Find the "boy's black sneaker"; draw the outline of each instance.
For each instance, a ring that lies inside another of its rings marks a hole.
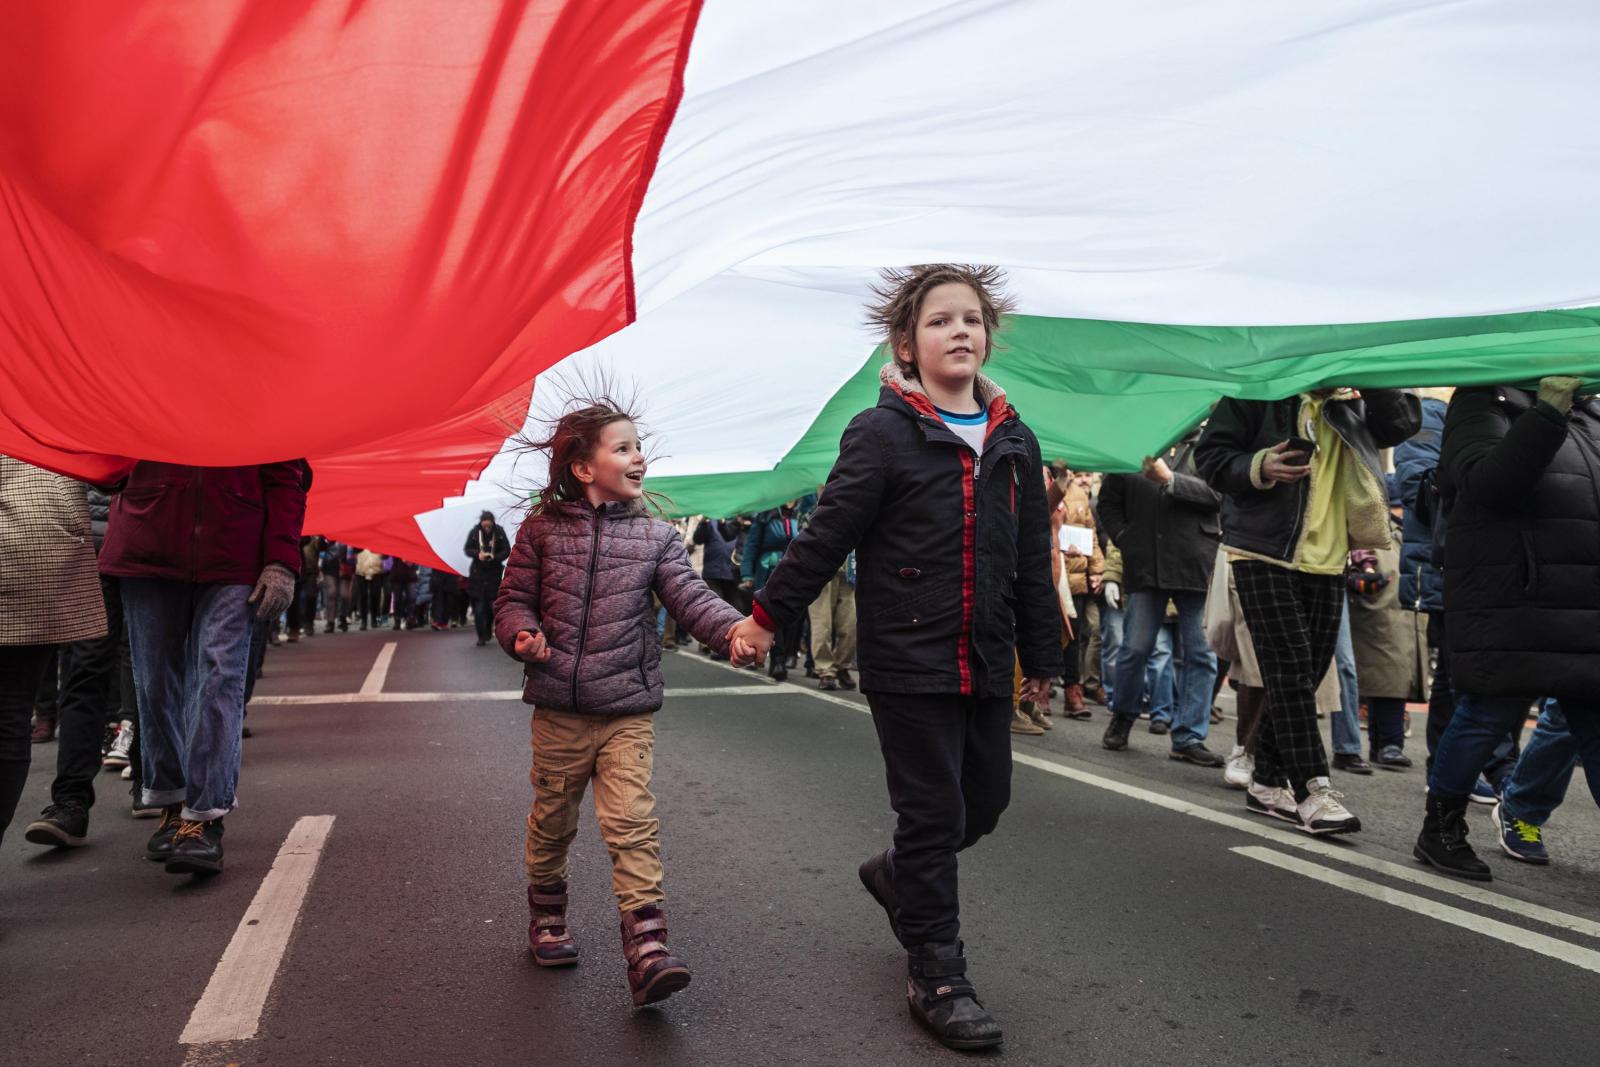
[[[24,835],[25,839],[32,843],[57,847],[79,847],[85,844],[88,826],[88,811],[82,804],[70,802],[50,805],[41,813],[41,817],[27,826]]]
[[[223,819],[220,817],[209,821],[182,820],[173,840],[172,852],[164,865],[169,874],[216,874],[221,872],[223,865]]]
[[[940,944],[925,944],[909,950],[907,994],[909,1012],[944,1045],[957,1050],[974,1050],[994,1047],[1004,1040],[1000,1026],[976,998],[975,990],[965,976],[966,965],[961,941]]]
[[[1102,740],[1103,747],[1109,750],[1118,751],[1125,750],[1128,746],[1129,738],[1135,719],[1132,717],[1114,713],[1104,733]]]
[[[146,850],[146,858],[151,861],[165,863],[172,853],[175,837],[182,821],[180,816],[182,805],[174,804],[159,809],[162,821],[147,843]]]

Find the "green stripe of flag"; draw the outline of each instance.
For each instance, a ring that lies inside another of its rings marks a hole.
[[[1062,457],[1079,470],[1137,471],[1143,456],[1159,451],[1198,421],[1221,395],[1271,400],[1323,385],[1382,387],[1459,386],[1533,380],[1548,374],[1569,373],[1600,381],[1600,307],[1489,316],[1338,325],[1246,327],[1178,326],[1019,315],[1010,321],[986,370],[1007,392],[1014,407],[1039,437],[1045,458]],[[726,516],[762,509],[814,490],[831,469],[843,429],[855,414],[877,402],[879,365],[886,356],[880,347],[826,403],[799,441],[771,471],[650,479],[650,488],[671,498],[671,513]]]

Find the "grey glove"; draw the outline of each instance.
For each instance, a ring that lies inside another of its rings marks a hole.
[[[1550,376],[1540,379],[1537,396],[1538,401],[1546,403],[1563,415],[1569,414],[1573,403],[1574,395],[1582,384],[1580,378],[1564,376]]]
[[[1106,581],[1103,587],[1103,595],[1106,605],[1116,611],[1122,607],[1122,592],[1120,583],[1113,581]]]
[[[296,581],[292,572],[281,563],[268,563],[260,574],[248,602],[256,604],[255,617],[256,621],[267,621],[282,613],[289,605],[293,597]]]

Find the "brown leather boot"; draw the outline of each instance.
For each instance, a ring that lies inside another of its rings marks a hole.
[[[1064,696],[1064,713],[1070,717],[1079,718],[1090,717],[1085,702],[1082,684],[1073,684],[1066,688]]]
[[[35,744],[47,743],[56,739],[57,722],[54,718],[38,717],[34,721],[30,734],[30,743]]]
[[[667,926],[663,910],[657,905],[648,905],[623,914],[621,924],[623,947],[628,966],[628,978],[635,1005],[640,1006],[661,1001],[689,985],[691,976],[686,964],[670,954],[666,946]]]
[[[566,881],[546,886],[529,886],[527,892],[531,916],[528,931],[529,946],[536,963],[542,967],[573,966],[578,960],[579,950],[567,927],[565,916],[568,899]]]

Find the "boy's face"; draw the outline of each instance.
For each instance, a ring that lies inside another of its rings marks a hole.
[[[976,376],[989,346],[981,305],[977,294],[970,286],[959,283],[947,283],[934,287],[924,298],[915,327],[912,345],[907,346],[902,342],[900,358],[906,362],[914,359],[920,375],[948,387],[972,381]]]
[[[634,424],[624,419],[606,425],[602,430],[593,456],[587,462],[573,463],[573,472],[585,487],[587,499],[596,504],[609,501],[629,501],[643,496],[642,482],[648,466]]]

